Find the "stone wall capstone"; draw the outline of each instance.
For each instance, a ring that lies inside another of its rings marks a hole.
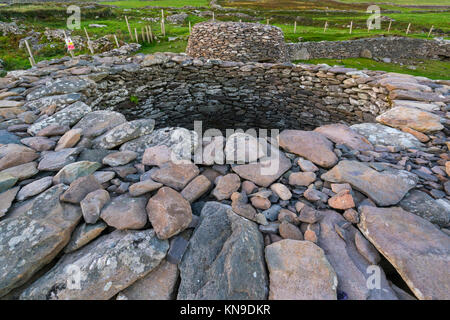
[[[379,37],[375,38],[367,38],[354,40],[340,41],[303,42],[287,44],[290,60],[304,60],[325,58],[334,59],[356,58],[360,57],[377,58],[406,59],[437,59],[444,60],[450,58],[450,41],[446,40],[431,40],[402,37]]]
[[[206,126],[213,128],[227,128],[231,127],[252,128],[256,127],[269,128],[310,128],[327,123],[342,122],[350,124],[373,120],[378,115],[390,108],[388,90],[376,82],[378,76],[382,77],[385,72],[367,71],[363,72],[352,69],[315,65],[280,63],[235,62],[207,59],[198,59],[181,54],[162,53],[153,55],[134,57],[134,62],[124,64],[111,58],[106,58],[102,63],[107,65],[97,68],[102,75],[102,79],[97,81],[96,91],[91,93],[89,102],[94,109],[107,109],[121,112],[129,119],[154,118],[160,126],[169,126],[176,125],[192,129],[195,120],[202,120]],[[140,102],[136,105],[130,106],[130,96],[136,96]]]
[[[196,24],[192,29],[189,39],[186,53],[192,57],[212,59],[220,59],[226,61],[239,61],[244,62],[248,61],[263,62],[284,62],[288,61],[287,51],[283,33],[281,29],[277,27],[254,23],[222,22],[207,22]]]

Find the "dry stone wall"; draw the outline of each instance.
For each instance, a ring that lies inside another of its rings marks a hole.
[[[167,54],[135,56],[132,61],[121,61],[108,57],[98,69],[103,78],[97,81],[96,89],[91,94],[91,105],[96,109],[107,109],[119,111],[129,119],[148,117],[156,119],[159,126],[175,125],[192,128],[194,120],[203,120],[210,127],[219,128],[239,126],[245,128],[251,127],[282,128],[315,127],[325,123],[342,122],[350,124],[372,121],[378,115],[390,109],[392,99],[402,99],[398,92],[402,92],[395,84],[388,86],[381,80],[387,75],[383,72],[368,71],[364,72],[352,69],[332,67],[324,65],[248,63],[198,59],[181,54]],[[431,101],[439,101],[439,95],[435,93],[425,93]],[[421,83],[439,87],[433,81],[423,78]],[[130,96],[137,96],[139,103],[135,105],[130,104]]]
[[[217,59],[228,61],[242,61],[271,62],[284,62],[288,60],[287,51],[283,33],[281,29],[277,27],[264,25],[256,23],[216,22],[197,23],[192,29],[187,48],[187,54],[193,57],[199,57]]]
[[[371,38],[343,41],[331,41],[309,42],[291,43],[287,44],[290,60],[304,60],[324,58],[337,59],[365,57],[370,58],[413,59],[440,59],[442,60],[450,58],[450,41],[446,40],[430,40],[401,37],[380,37],[376,38]]]

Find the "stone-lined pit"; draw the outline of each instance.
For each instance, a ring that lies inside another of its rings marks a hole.
[[[257,127],[270,128],[310,128],[329,123],[342,122],[349,124],[371,121],[378,115],[390,108],[389,91],[380,81],[385,73],[372,71],[363,72],[345,68],[334,68],[327,66],[278,63],[235,62],[216,60],[197,59],[181,54],[171,54],[167,53],[145,56],[136,56],[133,62],[128,64],[115,65],[97,81],[97,91],[92,93],[92,106],[96,109],[107,109],[119,111],[130,120],[140,118],[154,118],[160,127],[176,125],[192,129],[194,120],[203,120],[206,127],[221,128],[253,128]],[[131,97],[139,102],[135,105],[130,101]]]

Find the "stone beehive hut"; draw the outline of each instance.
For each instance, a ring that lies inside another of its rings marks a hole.
[[[187,53],[189,56],[215,59],[219,59],[227,61],[237,61],[246,62],[250,61],[259,62],[284,62],[288,61],[287,49],[282,30],[277,27],[264,25],[255,23],[215,22],[198,23],[193,27],[191,35],[188,42]]]

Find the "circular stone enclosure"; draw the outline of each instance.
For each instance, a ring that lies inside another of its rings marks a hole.
[[[257,62],[270,62],[272,63],[289,61],[287,48],[282,30],[278,27],[254,23],[218,22],[197,23],[192,29],[189,39],[186,53],[191,57],[213,59],[218,59],[226,61]]]

